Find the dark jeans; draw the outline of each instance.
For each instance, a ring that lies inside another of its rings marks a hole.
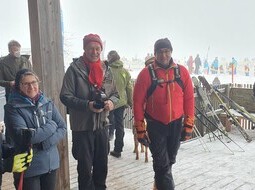
[[[176,157],[178,150],[180,146],[180,139],[182,127],[182,117],[172,122],[167,125],[163,125],[163,124],[156,121],[151,120],[147,120],[147,129],[148,133],[151,143],[149,146],[153,159],[153,167],[155,174],[155,182],[158,190],[174,190],[174,183],[171,170],[173,165],[176,161]]]
[[[112,124],[109,128],[114,127],[116,131],[115,130],[115,134],[114,151],[117,152],[122,152],[124,144],[124,133],[125,135],[124,128],[124,116],[125,106],[123,106],[111,111],[109,115],[109,119],[111,124]],[[109,129],[109,134],[111,131],[111,129]]]
[[[114,113],[112,110],[109,114],[108,118],[109,120],[109,137],[114,135],[115,126],[114,117]]]
[[[103,129],[99,129],[95,131],[72,131],[73,144],[72,151],[74,157],[78,162],[77,166],[78,176],[78,180],[79,190],[106,190],[106,180],[108,169],[108,156],[109,150],[108,131],[108,127]]]
[[[37,176],[25,178],[23,180],[23,189],[21,190],[55,190],[56,180],[56,170],[54,170],[48,173]],[[15,175],[14,178],[14,184],[16,189],[18,189],[19,181],[19,176]]]

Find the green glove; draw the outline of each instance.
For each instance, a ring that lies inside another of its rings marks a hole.
[[[12,172],[21,172],[25,171],[28,167],[32,160],[33,155],[33,151],[31,148],[29,154],[27,152],[25,153],[18,154],[14,156],[13,165]]]

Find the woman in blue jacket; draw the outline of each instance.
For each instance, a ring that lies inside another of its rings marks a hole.
[[[66,125],[62,117],[52,101],[45,97],[39,89],[39,80],[37,75],[29,69],[22,69],[17,73],[15,81],[15,91],[10,95],[8,103],[5,106],[5,117],[7,141],[14,144],[16,151],[21,152],[24,148],[23,141],[27,139],[22,134],[23,129],[29,129],[31,132],[31,143],[33,150],[33,159],[29,168],[24,173],[23,190],[54,190],[56,181],[56,171],[59,167],[59,155],[57,145],[61,139],[63,139],[66,134]],[[14,184],[17,190],[20,179],[20,173],[14,173]]]

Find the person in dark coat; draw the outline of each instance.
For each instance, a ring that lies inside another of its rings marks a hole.
[[[28,128],[31,132],[31,145],[33,148],[33,159],[29,168],[24,173],[23,190],[32,190],[30,189],[39,190],[54,190],[56,182],[56,172],[60,165],[60,160],[57,145],[66,135],[66,125],[64,120],[56,107],[52,101],[46,97],[44,95],[39,89],[39,78],[34,72],[28,69],[23,69],[17,72],[15,80],[15,91],[10,94],[9,101],[5,106],[5,113],[6,135],[7,142],[14,145],[16,151],[20,151],[24,148],[22,138],[23,134],[22,131]],[[14,184],[17,189],[21,177],[20,173],[14,173]]]
[[[20,54],[21,46],[19,42],[15,40],[11,40],[8,44],[8,46],[9,54],[6,56],[1,58],[0,63],[0,86],[5,87],[5,90],[6,102],[8,101],[8,97],[11,91],[15,84],[14,81],[15,77],[17,72],[21,69],[27,68],[28,69],[32,69],[32,67],[31,63],[27,58],[27,57]]]
[[[60,95],[60,99],[64,105],[68,107],[70,118],[70,124],[72,132],[72,142],[73,140],[72,151],[73,157],[77,160],[78,184],[80,190],[106,190],[106,181],[108,169],[109,137],[108,131],[109,121],[107,117],[109,116],[109,111],[113,110],[119,99],[118,94],[111,70],[105,62],[101,61],[100,57],[103,47],[101,38],[96,34],[87,34],[83,39],[83,47],[84,53],[70,65],[65,74]]]
[[[195,74],[198,74],[196,75],[200,74],[199,71],[200,67],[202,64],[201,65],[201,60],[199,56],[199,55],[198,53],[194,61],[195,63]]]

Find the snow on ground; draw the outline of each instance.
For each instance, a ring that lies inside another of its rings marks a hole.
[[[193,190],[216,190],[220,189],[225,190],[255,190],[255,185],[254,181],[255,171],[254,162],[255,156],[254,152],[255,142],[255,130],[246,131],[254,141],[247,143],[238,130],[234,127],[229,135],[241,148],[237,146],[232,142],[227,143],[227,139],[223,139],[223,141],[233,152],[232,154],[218,139],[210,141],[207,135],[202,139],[211,152],[204,151],[200,141],[196,140],[182,144],[177,157],[177,162],[173,168],[176,184],[176,190],[182,190],[186,189]]]
[[[208,147],[209,151],[205,151],[202,146],[202,143],[197,139],[183,143],[182,143],[177,156],[176,164],[173,165],[173,174],[176,186],[175,190],[255,190],[254,175],[255,177],[254,162],[255,156],[254,152],[255,144],[255,131],[253,130],[247,131],[253,140],[252,142],[247,143],[235,127],[228,135],[242,148],[237,147],[233,142],[227,142],[225,138],[221,140],[232,150],[230,151],[217,139],[210,140],[207,135],[201,138],[203,140],[203,144]],[[132,131],[129,129],[125,129],[125,144],[123,153],[121,158],[117,159],[109,155],[109,171],[107,180],[108,188],[110,190],[148,190],[152,189],[154,179],[153,178],[154,174],[152,166],[152,159],[150,155],[148,163],[144,163],[144,155],[141,153],[141,160],[135,160],[135,156],[132,152],[133,150]],[[114,141],[111,141],[111,148],[113,148]]]

